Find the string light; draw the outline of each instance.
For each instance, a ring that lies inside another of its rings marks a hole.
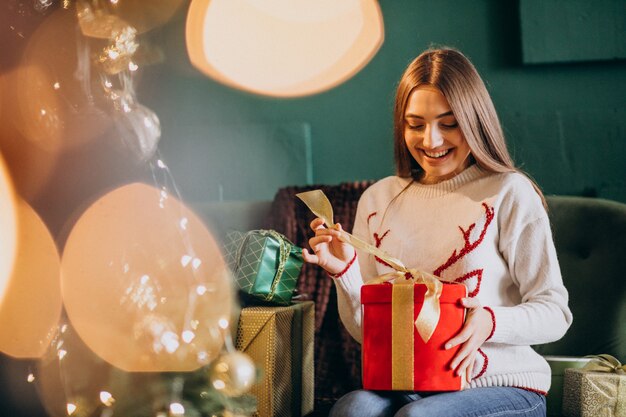
[[[101,391],[99,397],[100,395],[100,401],[106,406],[112,406],[115,401],[115,400],[110,392],[105,391]]]
[[[184,342],[189,343],[195,338],[195,333],[190,330],[185,330],[182,334],[182,338]]]
[[[182,404],[178,403],[171,403],[169,408],[172,415],[184,415],[185,411],[184,407]]]

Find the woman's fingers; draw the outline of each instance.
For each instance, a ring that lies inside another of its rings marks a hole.
[[[476,354],[476,350],[473,350],[463,359],[455,371],[457,376],[461,376],[463,377],[467,375],[468,374],[468,370],[472,368],[469,366],[471,366],[474,360]]]
[[[479,301],[475,298],[471,297],[465,297],[467,298],[462,298],[460,301],[462,306],[469,309],[476,309],[481,307],[481,305]]]
[[[316,218],[310,222],[310,228],[315,231],[316,231],[320,229],[325,230],[335,230],[343,231],[343,229],[340,223],[336,223],[333,228],[328,227],[324,227],[324,220],[320,218]]]
[[[466,324],[460,332],[446,343],[445,349],[450,349],[469,340],[473,333],[473,330],[466,321]]]
[[[315,218],[310,224],[311,229],[315,231],[316,230],[320,228],[323,228],[324,222],[325,221],[320,218]]]
[[[445,346],[446,349],[462,344],[461,348],[455,355],[450,364],[450,368],[454,370],[456,375],[460,376],[471,372],[478,348],[484,343],[488,336],[492,326],[490,314],[484,310],[477,301],[470,298],[465,298],[461,300],[461,304],[470,309],[468,313],[467,318],[462,330],[454,337],[447,342]],[[468,381],[472,377],[467,375]]]
[[[310,223],[310,227],[315,231],[315,235],[308,242],[311,249],[303,249],[303,258],[305,262],[319,265],[331,274],[336,274],[345,269],[349,261],[354,255],[354,250],[343,242],[341,238],[343,230],[340,224],[337,224],[331,228],[324,227],[324,221],[320,218],[316,218]]]
[[[317,235],[309,239],[309,245],[316,253],[319,249],[319,245],[322,244],[326,244],[331,242],[333,238],[332,236],[324,234],[325,235]]]
[[[471,382],[474,366],[474,365],[476,358],[476,351],[471,357],[471,359],[466,371],[465,376],[466,376],[466,380],[469,384]]]
[[[468,340],[463,344],[461,348],[455,355],[450,365],[451,369],[457,369],[461,362],[473,351],[471,350],[477,349],[478,346],[474,346],[469,337]]]
[[[474,346],[474,343],[469,342],[463,345],[463,346],[455,356],[451,364],[451,369],[454,369],[457,376],[461,375],[471,360],[473,355],[476,353],[478,346]]]
[[[303,248],[302,253],[303,258],[305,262],[313,264],[319,264],[319,257],[313,253],[310,253],[307,248]]]

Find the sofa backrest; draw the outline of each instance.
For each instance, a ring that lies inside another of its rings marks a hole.
[[[192,208],[204,221],[218,242],[225,243],[225,237],[228,232],[232,230],[244,231],[263,228],[271,206],[271,201],[227,201],[223,202],[209,202],[192,204]]]
[[[548,196],[549,215],[551,220],[555,243],[565,285],[569,292],[571,309],[574,317],[573,323],[566,335],[560,341],[535,347],[538,352],[545,355],[557,355],[580,356],[591,354],[608,353],[626,361],[626,204],[602,199],[581,197]]]

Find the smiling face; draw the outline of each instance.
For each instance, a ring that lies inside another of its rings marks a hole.
[[[409,96],[404,115],[404,137],[406,145],[411,155],[424,171],[420,182],[430,184],[440,182],[453,177],[469,166],[470,162],[470,148],[452,112],[448,102],[439,89],[427,85],[416,88]]]

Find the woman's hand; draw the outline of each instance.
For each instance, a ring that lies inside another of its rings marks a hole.
[[[355,253],[353,247],[340,241],[339,236],[342,229],[340,224],[337,224],[337,229],[330,229],[323,226],[324,222],[321,218],[316,218],[311,222],[310,226],[315,232],[315,236],[309,239],[309,244],[314,253],[310,253],[307,249],[303,249],[303,258],[306,262],[318,265],[331,274],[338,274],[344,270],[353,258]]]
[[[463,345],[453,358],[451,363],[450,368],[454,370],[456,375],[465,375],[469,384],[471,377],[471,371],[473,367],[476,355],[478,350],[491,334],[493,326],[491,314],[480,305],[479,301],[474,298],[462,298],[461,303],[468,311],[465,323],[461,331],[446,343],[445,348],[449,349],[460,344]]]

